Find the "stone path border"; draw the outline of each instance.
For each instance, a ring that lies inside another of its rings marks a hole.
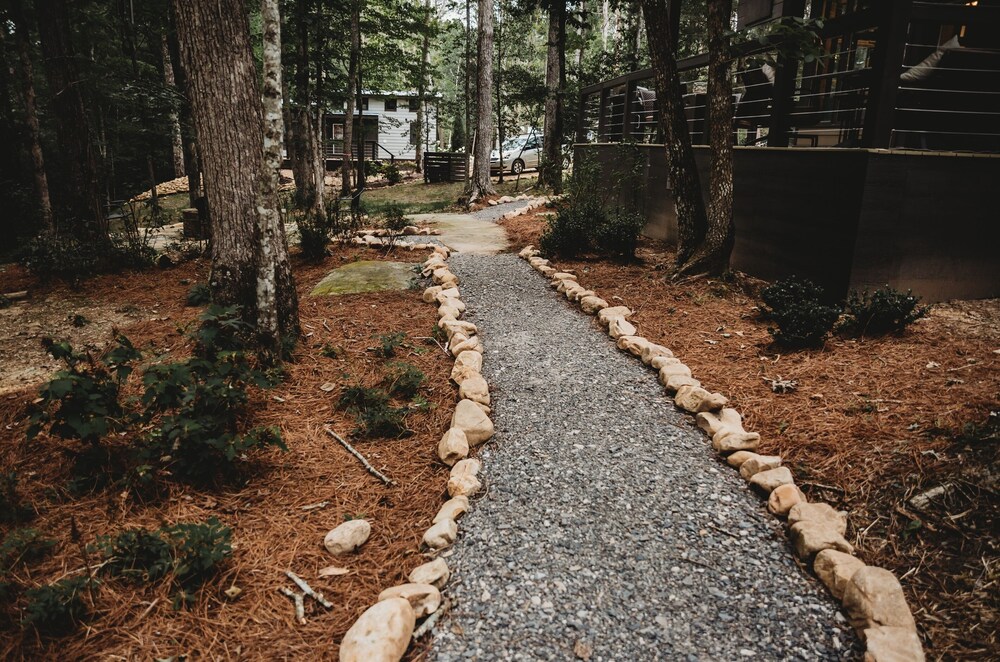
[[[452,467],[447,489],[450,498],[443,504],[423,536],[422,543],[434,559],[413,569],[408,576],[409,582],[382,590],[376,603],[367,609],[348,630],[341,641],[339,656],[341,662],[396,662],[404,655],[411,642],[429,632],[438,618],[446,609],[440,592],[451,575],[445,558],[435,556],[455,542],[458,530],[457,521],[469,508],[469,498],[480,492],[482,485],[477,476],[481,468],[480,460],[468,458],[470,451],[493,437],[489,388],[481,373],[483,348],[475,325],[460,319],[465,309],[458,290],[459,280],[448,267],[449,248],[434,245],[431,257],[422,264],[424,276],[432,278],[435,285],[427,288],[422,295],[423,301],[438,305],[439,327],[447,336],[449,353],[456,358],[450,377],[458,386],[458,401],[449,427],[439,442],[437,453],[442,462]],[[416,620],[426,618],[420,628],[416,628]]]
[[[923,661],[924,654],[914,620],[898,580],[890,571],[868,565],[853,555],[854,548],[844,537],[847,525],[846,515],[825,503],[810,503],[794,482],[794,478],[779,456],[764,456],[756,453],[760,440],[760,434],[744,430],[740,412],[727,406],[726,396],[706,390],[686,366],[667,348],[641,337],[630,319],[632,311],[624,306],[612,307],[594,291],[585,288],[574,273],[558,270],[530,244],[518,254],[550,281],[551,286],[586,313],[595,316],[621,350],[634,356],[657,372],[660,380],[678,408],[695,415],[698,426],[710,436],[712,447],[758,492],[766,497],[768,510],[776,516],[787,518],[790,539],[796,556],[812,568],[819,579],[840,602],[850,622],[866,645],[865,661],[874,662]]]

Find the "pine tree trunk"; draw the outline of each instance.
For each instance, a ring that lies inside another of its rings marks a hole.
[[[183,139],[178,112],[170,112],[169,119],[171,128],[172,150],[172,158],[175,178],[183,177],[185,173]],[[161,40],[161,45],[165,85],[169,88],[176,88],[175,76],[171,60],[167,36],[163,34]]]
[[[296,18],[298,36],[296,70],[295,98],[289,112],[290,122],[288,129],[288,150],[296,187],[296,198],[299,207],[321,223],[325,215],[322,164],[314,119],[310,109],[310,45],[307,6],[306,2],[298,2]]]
[[[551,188],[556,193],[561,192],[562,182],[562,165],[561,144],[563,129],[563,99],[565,75],[565,35],[566,7],[565,0],[556,0],[549,6],[549,17],[545,82],[546,92],[544,123],[543,157],[539,172],[540,185]]]
[[[354,140],[353,129],[355,110],[360,101],[356,94],[357,83],[360,61],[360,0],[353,0],[351,7],[350,30],[350,48],[346,106],[344,132],[344,154],[342,168],[342,197],[349,197],[352,191],[351,174],[353,167],[353,144]]]
[[[203,186],[198,149],[191,109],[190,92],[180,53],[176,32],[176,17],[172,7],[169,16],[170,29],[168,31],[167,38],[176,86],[182,96],[179,117],[181,125],[184,166],[184,173],[188,178],[189,207],[199,208],[199,220],[203,226],[210,226],[207,210],[207,206],[199,202],[203,199]],[[203,216],[200,204],[205,208]]]
[[[686,263],[701,243],[705,235],[707,223],[705,207],[684,110],[682,91],[676,63],[676,45],[671,43],[669,15],[665,0],[640,0],[646,25],[647,43],[654,75],[654,83],[660,110],[659,121],[661,130],[664,134],[669,177],[675,202],[678,224],[678,240],[676,264],[679,268]]]
[[[709,139],[711,152],[710,195],[706,233],[702,243],[691,257],[678,270],[678,275],[719,275],[727,270],[735,239],[733,216],[732,97],[732,85],[728,31],[732,8],[732,0],[707,0],[707,22],[710,59],[708,75],[708,105]]]
[[[478,22],[477,130],[474,151],[474,160],[470,194],[470,202],[496,193],[490,177],[490,156],[493,139],[493,121],[492,88],[494,39],[493,38],[493,0],[479,0],[478,11]]]
[[[260,88],[250,46],[248,17],[244,0],[174,0],[181,57],[187,77],[193,116],[205,175],[205,190],[211,209],[212,231],[212,270],[210,278],[214,300],[221,305],[240,305],[244,318],[257,330],[262,350],[276,352],[281,337],[294,337],[298,331],[297,298],[288,261],[283,229],[277,209],[275,155],[280,159],[280,132],[272,123],[267,130],[267,165],[264,154],[264,124]],[[276,100],[274,89],[280,90],[280,80],[268,70],[268,122],[280,121],[280,94]],[[264,70],[273,69],[274,45],[265,46],[271,63]]]
[[[55,227],[48,182],[41,143],[41,132],[38,118],[33,65],[31,59],[29,29],[24,13],[21,0],[12,0],[12,16],[15,26],[15,40],[20,66],[20,75],[29,145],[42,231],[50,234],[55,231]]]
[[[76,56],[71,41],[69,14],[65,0],[37,0],[36,11],[40,38],[52,100],[51,107],[56,120],[56,132],[66,171],[61,189],[64,193],[62,204],[68,214],[78,219],[72,231],[81,240],[102,243],[108,241],[108,231],[102,201],[101,177],[89,119],[79,85],[80,79],[75,63]]]

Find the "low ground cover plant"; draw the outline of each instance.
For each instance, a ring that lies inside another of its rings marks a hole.
[[[850,292],[845,305],[845,318],[841,325],[842,330],[850,334],[866,336],[877,336],[892,333],[900,333],[913,322],[926,316],[929,307],[919,305],[919,297],[913,296],[911,289],[904,293],[886,285],[871,292],[867,290]]]

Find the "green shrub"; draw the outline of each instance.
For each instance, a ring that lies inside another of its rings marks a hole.
[[[97,361],[89,355],[75,352],[69,344],[45,339],[43,344],[52,356],[66,365],[66,369],[60,371],[39,391],[39,398],[32,410],[27,435],[30,440],[48,426],[49,433],[65,439],[78,439],[96,446],[108,433],[124,429],[130,420],[118,399],[122,383],[133,370],[133,363],[140,358],[140,354],[125,336],[119,336],[114,346]]]
[[[247,452],[271,445],[287,450],[277,430],[270,428],[256,428],[240,434],[238,423],[248,401],[247,390],[252,385],[263,387],[272,385],[266,374],[251,367],[245,349],[243,338],[247,330],[236,309],[211,306],[201,316],[201,324],[195,334],[197,354],[185,361],[151,366],[143,375],[144,392],[140,400],[146,408],[144,420],[156,424],[146,438],[145,460],[149,463],[159,461],[168,465],[172,473],[186,480],[203,481],[221,474],[228,475]]]
[[[232,554],[231,529],[221,524],[214,516],[202,523],[181,523],[160,530],[169,539],[174,555],[173,572],[180,589],[175,599],[175,607],[185,602],[193,602],[194,598],[192,591],[201,586],[217,572],[218,568]]]
[[[90,612],[82,596],[92,580],[86,577],[74,577],[60,580],[54,583],[30,589],[25,593],[27,601],[24,623],[36,629],[40,634],[54,636],[70,633]]]
[[[36,237],[25,244],[20,253],[20,263],[33,274],[44,280],[56,278],[76,283],[98,271],[101,260],[100,250],[94,244],[84,243],[70,236],[61,236],[44,234]]]
[[[355,416],[358,426],[355,432],[364,436],[376,438],[397,438],[409,432],[405,426],[405,417],[408,412],[406,407],[393,407],[388,393],[380,389],[351,386],[345,389],[339,401],[339,406]]]
[[[605,219],[594,228],[592,234],[592,242],[598,250],[608,253],[619,259],[630,259],[634,257],[641,232],[646,223],[645,217],[638,212],[622,210],[608,214]]]
[[[545,231],[540,239],[540,248],[545,255],[552,256],[558,256],[566,258],[573,258],[589,249],[591,228],[601,223],[603,212],[598,208],[590,205],[576,204],[571,201],[568,205],[559,209],[555,217],[551,218]]]
[[[774,322],[778,327],[767,329],[779,344],[794,348],[813,347],[821,346],[840,315],[840,308],[823,303],[823,290],[808,280],[791,277],[764,288],[761,293],[764,305],[763,312],[766,318]]]
[[[319,260],[327,255],[327,247],[330,241],[331,224],[327,213],[321,217],[308,211],[298,223],[298,227],[300,238],[300,248],[304,257],[311,260]]]
[[[55,545],[54,541],[43,537],[35,528],[19,528],[11,531],[5,535],[0,543],[0,576],[4,575],[20,564],[39,559],[48,553]]]
[[[842,328],[845,332],[859,335],[876,336],[892,333],[901,333],[909,324],[927,315],[929,308],[919,306],[919,297],[913,296],[911,290],[904,293],[886,285],[870,293],[866,289],[862,292],[852,291],[848,297],[845,309],[845,318]]]
[[[383,383],[389,393],[394,396],[409,399],[415,396],[426,378],[423,372],[414,365],[398,361],[388,364],[389,372]]]
[[[403,176],[398,166],[394,163],[391,163],[384,168],[384,173],[389,184],[398,184],[403,180]]]
[[[380,345],[376,350],[382,358],[391,358],[395,356],[397,351],[403,346],[406,339],[406,335],[403,331],[390,334],[379,335]]]
[[[387,203],[380,211],[381,218],[380,223],[381,227],[388,231],[390,242],[394,241],[410,223],[405,214],[405,207],[397,203]]]
[[[139,270],[146,269],[152,266],[156,258],[156,251],[147,242],[146,232],[133,234],[110,234],[110,244],[104,259],[106,268],[115,271],[126,269],[134,269]]]
[[[137,584],[156,581],[166,576],[173,568],[173,556],[171,548],[159,532],[136,528],[130,528],[122,531],[115,536],[103,536],[98,540],[97,547],[105,560],[101,570],[110,575],[123,577]]]
[[[188,291],[186,297],[186,305],[190,307],[198,307],[210,304],[212,299],[212,294],[211,289],[207,283],[195,283]]]

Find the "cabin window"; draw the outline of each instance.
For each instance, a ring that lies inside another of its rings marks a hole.
[[[362,97],[361,102],[361,108],[364,112],[369,110],[369,99],[365,97]]]
[[[415,121],[411,121],[409,125],[409,145],[417,145],[419,142],[419,124]]]
[[[420,104],[419,99],[415,97],[408,99],[408,110],[411,112],[418,112]]]
[[[385,99],[385,110],[388,112],[393,112],[397,110],[397,99]]]

